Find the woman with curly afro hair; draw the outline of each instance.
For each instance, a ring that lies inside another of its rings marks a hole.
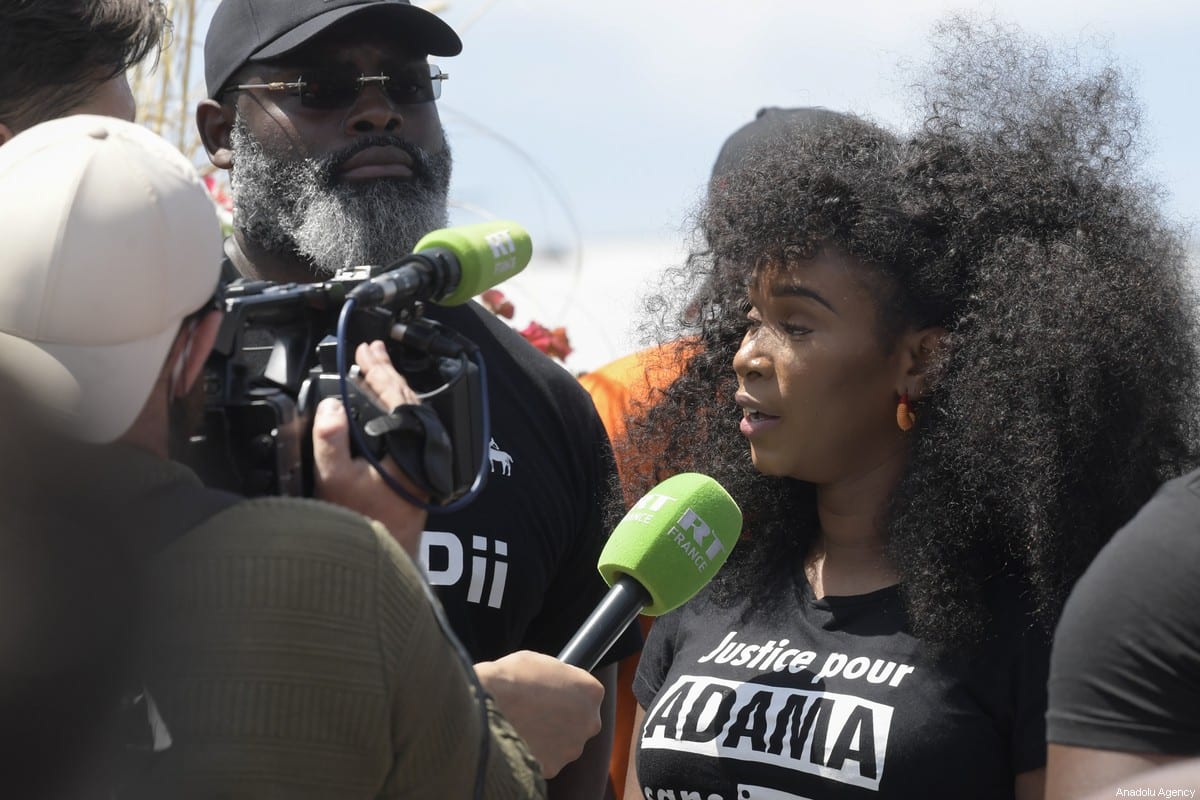
[[[1048,636],[1071,584],[1106,540],[1166,481],[1198,461],[1198,340],[1183,237],[1160,213],[1155,188],[1139,177],[1136,161],[1137,108],[1116,69],[1069,62],[1011,29],[955,19],[938,27],[939,54],[923,85],[919,127],[902,136],[849,114],[800,119],[748,151],[710,190],[697,222],[703,241],[676,275],[678,289],[651,301],[660,342],[687,339],[676,378],[631,425],[623,446],[654,457],[656,467],[630,474],[629,496],[638,496],[671,472],[709,473],[730,490],[745,512],[744,537],[712,584],[686,606],[659,619],[650,632],[634,686],[640,708],[626,798],[1033,798],[1043,793]]]

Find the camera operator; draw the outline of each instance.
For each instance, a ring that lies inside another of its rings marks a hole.
[[[235,231],[225,244],[227,274],[280,282],[314,282],[353,265],[386,265],[409,253],[422,236],[446,225],[451,156],[435,103],[447,76],[428,57],[453,56],[462,48],[457,34],[435,15],[400,0],[222,0],[204,43],[208,98],[196,110],[201,138],[215,167],[231,170]],[[456,631],[477,663],[476,671],[550,775],[583,751],[551,784],[551,795],[585,800],[602,796],[611,744],[612,693],[617,661],[637,650],[641,633],[634,627],[612,648],[593,680],[545,655],[561,649],[608,591],[596,568],[616,480],[610,445],[590,399],[573,378],[476,303],[428,309],[427,315],[477,343],[487,365],[493,470],[483,491],[462,510],[430,517],[419,555]],[[601,684],[605,687],[602,734],[597,710]]]
[[[121,510],[110,546],[140,566],[145,588],[137,676],[143,685],[143,757],[113,778],[127,797],[471,797],[478,768],[487,798],[542,797],[545,785],[524,742],[471,684],[470,666],[443,633],[416,568],[395,541],[420,530],[425,514],[396,497],[378,513],[390,528],[318,500],[279,497],[247,499],[207,489],[171,456],[188,432],[197,386],[222,316],[211,301],[218,283],[219,227],[206,192],[189,162],[156,134],[119,119],[79,114],[30,127],[0,148],[0,212],[6,245],[0,253],[0,363],[59,410],[67,431],[87,444],[103,467],[88,476],[94,494]],[[360,476],[345,444],[346,415],[330,400],[317,421],[322,475],[340,490],[359,485]],[[413,400],[387,360],[364,345],[357,355],[369,386],[388,404]]]

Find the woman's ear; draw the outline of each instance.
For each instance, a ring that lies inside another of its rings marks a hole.
[[[0,122],[0,147],[15,136],[15,131],[3,122]]]
[[[901,395],[907,394],[913,401],[922,398],[928,391],[944,353],[944,344],[947,333],[946,329],[939,326],[933,326],[910,331],[902,337],[901,343],[904,373],[902,386],[897,391]]]
[[[220,103],[212,99],[204,99],[197,105],[196,119],[201,141],[207,152],[210,162],[216,167],[228,170],[232,168],[233,158],[231,143],[231,133],[236,116],[234,106]]]

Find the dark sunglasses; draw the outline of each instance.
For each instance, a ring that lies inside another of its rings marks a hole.
[[[449,74],[442,72],[437,65],[422,64],[396,70],[391,75],[355,76],[346,73],[328,72],[317,70],[301,76],[294,81],[236,85],[223,88],[220,93],[258,89],[269,91],[281,91],[298,98],[302,107],[323,110],[345,109],[353,105],[360,91],[370,84],[378,85],[394,104],[405,105],[432,102],[441,96],[441,82],[449,78]]]

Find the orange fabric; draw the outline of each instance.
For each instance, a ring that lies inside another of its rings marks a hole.
[[[639,459],[633,459],[627,448],[621,446],[629,416],[639,413],[657,400],[656,394],[667,388],[680,373],[687,358],[696,352],[698,346],[693,339],[681,339],[664,345],[651,347],[626,355],[582,375],[578,379],[591,396],[614,448],[619,473],[624,477],[630,474],[648,457],[643,453]]]
[[[618,798],[623,796],[630,755],[634,721],[638,703],[632,691],[632,686],[639,662],[639,654],[635,653],[618,662],[618,672],[616,688],[616,700],[613,745],[609,771],[613,797]],[[644,637],[648,635],[654,618],[646,616],[639,616],[638,620]]]
[[[581,376],[579,380],[591,396],[607,432],[614,445],[619,473],[626,482],[629,475],[647,461],[645,453],[635,460],[626,448],[619,446],[626,429],[628,416],[653,403],[655,393],[667,387],[680,372],[684,360],[696,348],[692,340],[682,340],[659,347],[649,348],[629,354]],[[619,662],[616,690],[616,713],[612,754],[610,762],[610,781],[611,797],[623,796],[637,702],[631,690],[640,655],[634,654]],[[644,637],[649,631],[653,618],[640,615],[639,620]]]

